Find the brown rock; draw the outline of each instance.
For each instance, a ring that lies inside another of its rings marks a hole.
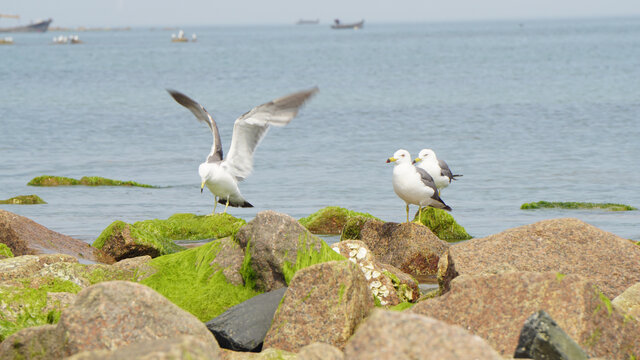
[[[185,335],[174,338],[168,339],[163,339],[147,340],[118,348],[114,351],[102,350],[85,351],[65,359],[70,360],[121,360],[125,359],[148,360],[167,360],[180,359],[203,360],[215,360],[220,359],[220,352],[218,348],[212,346],[211,342],[207,342],[193,336]]]
[[[242,227],[236,235],[236,240],[244,250],[250,243],[251,266],[257,275],[256,282],[256,287],[262,291],[269,291],[287,286],[282,268],[286,262],[294,264],[297,256],[298,246],[302,244],[319,251],[322,240],[313,235],[293,218],[288,215],[269,210],[258,213],[255,218]]]
[[[598,291],[594,283],[578,275],[564,275],[556,273],[512,272],[494,275],[460,276],[452,282],[450,291],[442,296],[418,303],[408,311],[442,320],[451,324],[458,325],[483,338],[495,349],[505,356],[513,356],[521,329],[527,317],[541,310],[546,311],[569,336],[573,339],[591,356],[600,356],[610,359],[627,359],[632,352],[640,348],[640,324],[632,318],[625,318],[618,310],[612,307],[608,299]]]
[[[635,318],[640,321],[640,283],[636,283],[627,289],[613,300],[612,304],[624,313]]]
[[[342,351],[334,346],[324,343],[316,342],[305,346],[300,349],[297,356],[297,360],[344,360],[344,355]]]
[[[26,255],[31,255],[51,253],[60,253],[74,256],[85,261],[94,262],[111,263],[115,260],[100,250],[92,247],[83,241],[55,232],[27,218],[4,210],[0,210],[0,243],[6,244],[11,250],[15,256]]]
[[[62,342],[54,336],[56,325],[44,325],[42,326],[32,327],[23,329],[9,336],[4,341],[0,343],[0,360],[13,360],[17,359],[36,360],[62,359],[63,355]]]
[[[105,349],[112,350],[123,346],[148,340],[163,339],[170,339],[183,335],[191,335],[216,349],[220,348],[208,328],[194,316],[178,307],[162,296],[146,286],[126,281],[113,281],[96,284],[79,292],[75,303],[63,312],[56,329],[56,335],[59,341],[64,344],[64,355],[69,356],[84,351]]]
[[[366,279],[359,267],[349,261],[332,261],[311,266],[298,271],[292,279],[264,341],[264,348],[272,347],[295,352],[304,346],[316,342],[321,342],[342,348],[357,326],[369,313],[374,305],[373,297],[367,285]]]
[[[0,282],[15,279],[31,277],[46,267],[56,263],[76,263],[78,262],[77,258],[69,255],[57,254],[48,254],[44,255],[27,255],[4,259],[0,260]]]
[[[409,275],[390,265],[379,263],[363,241],[355,240],[345,240],[332,245],[333,249],[341,254],[351,261],[358,265],[363,272],[370,288],[374,296],[379,300],[381,305],[386,306],[393,306],[405,301],[412,302],[417,301],[420,295],[420,290],[417,281]]]
[[[146,255],[136,257],[124,259],[113,264],[113,268],[119,270],[133,274],[132,275],[132,279],[139,282],[157,273],[157,269],[149,265],[149,261],[153,258],[148,255]]]
[[[359,328],[347,344],[344,350],[345,358],[357,360],[362,359],[388,360],[403,359],[435,359],[439,360],[480,359],[488,359],[501,360],[500,355],[487,344],[482,338],[472,335],[460,327],[451,325],[435,319],[411,313],[387,311],[377,309]]]
[[[361,240],[371,249],[378,261],[395,266],[404,272],[418,278],[418,279],[435,275],[437,271],[437,265],[440,257],[449,247],[448,243],[441,240],[425,226],[414,223],[384,223],[374,220],[368,220],[361,231]]]
[[[448,258],[443,258],[439,268],[439,279],[441,287],[446,291],[452,278],[458,275],[474,275],[494,271],[502,266],[508,269],[539,272],[554,271],[566,274],[578,274],[593,280],[608,297],[615,297],[628,287],[640,281],[640,247],[627,240],[592,226],[577,219],[565,218],[561,219],[546,220],[508,230],[488,237],[475,239],[450,247]]]
[[[270,348],[266,349],[259,353],[245,352],[237,352],[225,349],[221,349],[221,359],[224,360],[297,360],[297,354],[278,349]]]
[[[244,285],[244,281],[240,273],[244,258],[244,250],[230,237],[219,239],[220,245],[220,249],[215,259],[211,262],[210,266],[217,270],[221,270],[229,282],[235,285]]]
[[[115,259],[119,261],[128,258],[144,256],[149,256],[153,258],[162,255],[157,243],[151,242],[146,242],[142,241],[131,235],[131,224],[125,224],[121,227],[113,227],[109,237],[104,241],[104,245],[102,245],[101,250]]]

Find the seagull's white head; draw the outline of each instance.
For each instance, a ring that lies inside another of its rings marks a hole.
[[[429,149],[422,149],[419,153],[418,157],[414,160],[414,164],[415,163],[422,161],[437,162],[437,158],[435,153],[433,150]]]
[[[402,149],[398,149],[394,154],[393,157],[387,159],[386,163],[394,162],[397,164],[411,163],[411,158],[410,153],[406,150]]]
[[[213,168],[210,163],[200,163],[198,170],[199,175],[201,178],[201,192],[202,194],[207,178],[209,178]]]

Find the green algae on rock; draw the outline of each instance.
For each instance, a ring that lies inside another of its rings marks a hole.
[[[332,248],[323,241],[319,242],[320,246],[319,251],[315,249],[314,241],[306,239],[301,236],[299,240],[296,255],[296,262],[293,264],[285,260],[282,271],[287,285],[289,284],[296,272],[304,268],[317,264],[332,261],[341,261],[346,260],[346,258],[332,249]]]
[[[30,195],[22,195],[14,197],[4,200],[0,200],[0,204],[12,204],[20,205],[43,204],[47,204],[45,201],[38,196],[34,194]]]
[[[341,235],[340,241],[347,240],[361,240],[361,232],[364,225],[370,218],[360,216],[356,216],[348,219],[343,228]]]
[[[637,208],[627,205],[622,204],[606,203],[599,203],[577,202],[558,202],[538,201],[540,202],[525,203],[521,205],[521,209],[526,210],[533,209],[550,208],[573,209],[600,209],[612,211],[630,211],[637,210]]]
[[[107,252],[118,260],[143,255],[157,256],[175,253],[185,249],[173,242],[177,240],[186,240],[217,239],[232,236],[246,223],[243,219],[236,218],[228,214],[220,214],[201,216],[193,214],[175,214],[165,220],[156,219],[140,221],[132,224],[128,224],[121,221],[115,221],[106,228],[94,242],[92,246]]]
[[[0,259],[14,257],[14,256],[11,250],[6,244],[2,243],[0,243]]]
[[[372,219],[377,219],[375,216],[366,213],[357,212],[336,206],[328,206],[298,221],[312,233],[316,234],[339,235],[347,221],[351,218],[356,217],[360,217]]]
[[[154,274],[140,282],[159,292],[181,308],[191,313],[203,321],[208,321],[230,308],[260,293],[249,286],[234,285],[228,282],[222,271],[218,268],[212,265],[220,249],[220,241],[213,241],[204,245],[177,253],[158,257],[150,261],[149,265],[158,271]]]
[[[454,242],[463,240],[467,240],[472,238],[461,225],[456,222],[452,215],[443,210],[430,207],[422,209],[422,216],[418,222],[426,226],[440,239],[450,242]]]
[[[141,184],[133,181],[124,181],[116,180],[100,177],[83,177],[79,180],[72,178],[58,176],[44,175],[33,179],[26,185],[33,186],[71,186],[75,185],[94,186],[121,186],[138,187],[153,188],[154,186],[145,184]]]

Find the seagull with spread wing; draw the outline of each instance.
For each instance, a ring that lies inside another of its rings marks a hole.
[[[212,131],[213,141],[211,151],[207,157],[206,161],[199,166],[198,172],[201,178],[201,193],[206,185],[215,197],[214,214],[218,203],[225,204],[225,213],[229,205],[235,207],[254,207],[245,200],[238,187],[238,182],[243,180],[251,173],[253,165],[253,153],[261,140],[266,134],[270,126],[285,126],[296,116],[300,107],[313,95],[318,91],[318,87],[294,93],[258,106],[244,114],[235,120],[231,144],[227,156],[223,161],[223,153],[218,129],[215,121],[205,108],[187,96],[175,90],[167,90],[177,102],[191,111],[199,121],[206,123]]]

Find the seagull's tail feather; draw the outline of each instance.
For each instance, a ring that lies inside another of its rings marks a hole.
[[[459,177],[461,177],[464,175],[460,174],[454,174],[451,179],[454,180],[458,180],[455,178]]]
[[[228,206],[237,207],[242,207],[246,208],[248,207],[252,207],[254,206],[245,200],[243,199],[239,201],[229,200],[229,202]],[[225,205],[227,205],[227,200],[225,199],[220,199],[219,198],[218,203]]]

